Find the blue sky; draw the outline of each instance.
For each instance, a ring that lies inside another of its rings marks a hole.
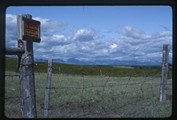
[[[21,14],[25,14],[27,13],[32,15],[34,19],[41,21],[41,43],[34,43],[35,58],[41,58],[46,59],[51,58],[57,59],[57,58],[61,59],[76,58],[80,60],[92,61],[102,59],[127,60],[152,61],[152,62],[161,61],[161,57],[162,45],[165,43],[170,45],[170,61],[172,58],[172,8],[169,6],[54,6],[32,6],[17,7],[8,7],[6,11],[6,47],[16,47],[17,34],[16,27],[16,16]]]

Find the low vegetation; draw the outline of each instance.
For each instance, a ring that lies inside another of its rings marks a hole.
[[[165,102],[161,103],[159,101],[160,74],[161,72],[160,66],[90,66],[62,64],[53,64],[52,77],[50,93],[49,118],[62,118],[95,117],[99,118],[100,117],[119,117],[117,118],[126,117],[169,117],[172,112],[172,98],[171,100],[172,92],[172,79],[168,79],[168,90],[167,92],[169,96]],[[21,111],[20,107],[21,103],[20,92],[20,85],[19,76],[5,76],[5,116],[12,118],[17,118],[21,117]],[[44,106],[45,91],[47,79],[47,63],[35,62],[35,84],[36,98],[37,112],[38,118],[43,118]],[[17,59],[6,58],[5,71],[5,75],[13,75],[18,73],[15,73],[17,63]],[[170,77],[172,72],[170,71]]]
[[[172,100],[168,98],[165,102],[161,103],[159,101],[159,95],[160,77],[122,77],[96,76],[84,76],[78,75],[56,74],[52,74],[52,77],[50,93],[49,118],[59,118],[98,117],[135,117],[167,117],[171,116]],[[21,104],[20,93],[20,88],[19,79],[17,76],[12,78],[8,76],[6,77],[5,92],[5,112],[6,116],[12,118],[17,117],[21,117],[20,102]],[[47,79],[47,73],[35,73],[35,85],[36,97],[37,113],[39,118],[43,118],[44,106],[45,91]],[[171,78],[168,82],[168,95],[172,94],[172,83]],[[14,72],[6,71],[6,73],[15,74]]]
[[[53,63],[53,73],[60,73],[76,75],[97,75],[114,76],[120,77],[127,76],[137,77],[140,76],[155,76],[159,77],[161,74],[161,70],[160,66],[108,66],[98,65],[92,66],[84,65],[80,65],[62,64],[57,64]],[[17,65],[17,60],[15,59],[10,58],[6,58],[5,61],[6,66],[5,67],[6,70],[15,71],[16,71]],[[46,73],[47,71],[47,63],[41,62],[35,62],[34,64],[35,72]],[[170,69],[170,78],[172,73],[172,72]]]

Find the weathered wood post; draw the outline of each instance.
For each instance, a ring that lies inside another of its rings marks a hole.
[[[19,66],[21,89],[21,95],[22,101],[21,105],[22,115],[23,118],[35,118],[37,117],[36,108],[35,86],[34,75],[34,69],[33,62],[34,64],[33,55],[33,42],[40,42],[40,22],[38,21],[32,20],[32,16],[28,14],[23,14],[25,15],[18,15],[17,19],[18,33],[18,48],[24,50],[24,54],[21,55],[20,66]]]
[[[168,44],[164,44],[163,46],[162,59],[162,71],[161,75],[160,88],[160,102],[167,100],[166,99],[167,91],[167,87],[168,73],[168,67],[169,55],[169,51],[168,47],[169,45]]]
[[[48,118],[48,114],[50,99],[50,92],[51,86],[52,72],[52,59],[49,59],[48,62],[48,69],[47,82],[45,94],[44,109],[44,117],[47,118]]]
[[[100,76],[102,76],[102,70],[100,68]]]

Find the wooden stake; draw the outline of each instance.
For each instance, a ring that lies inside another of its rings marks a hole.
[[[50,90],[51,86],[52,72],[52,59],[49,59],[48,62],[48,69],[47,82],[45,94],[44,109],[44,118],[48,118],[48,114],[50,99]]]
[[[168,65],[169,55],[169,51],[168,47],[169,45],[168,44],[164,44],[163,47],[162,62],[162,71],[161,75],[160,88],[160,102],[167,100],[166,99],[167,91],[167,87],[168,73]]]

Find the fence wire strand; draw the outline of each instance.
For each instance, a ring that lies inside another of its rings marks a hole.
[[[76,75],[69,75],[63,71],[61,72],[62,68],[52,68],[59,72],[52,74],[51,88],[46,88],[47,76],[47,67],[46,69],[46,73],[40,71],[39,66],[35,66],[35,80],[37,113],[39,117],[43,118],[44,105],[45,89],[50,89],[49,117],[50,118],[75,118],[82,117],[119,117],[117,118],[126,117],[167,117],[171,115],[172,92],[172,81],[170,78],[167,85],[168,91],[167,100],[163,103],[159,103],[160,76],[148,76],[144,71],[144,76],[140,77],[126,76],[128,77],[116,77],[109,75],[104,75],[102,72],[101,75],[94,75],[92,76],[88,74]],[[19,75],[14,72],[7,72],[5,76],[5,113],[7,117],[17,118],[21,116],[21,108],[20,84]]]

